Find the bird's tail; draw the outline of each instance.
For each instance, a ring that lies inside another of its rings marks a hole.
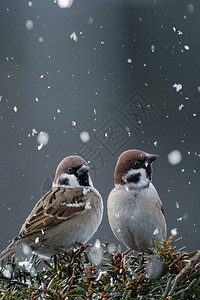
[[[0,253],[0,261],[4,259],[11,254],[15,252],[15,244],[13,241],[9,246]]]

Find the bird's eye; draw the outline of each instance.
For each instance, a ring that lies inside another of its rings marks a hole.
[[[136,161],[132,163],[132,168],[136,169],[140,167],[140,165],[141,165],[139,161]]]
[[[68,167],[67,172],[68,174],[72,174],[73,172],[73,168],[72,167]]]

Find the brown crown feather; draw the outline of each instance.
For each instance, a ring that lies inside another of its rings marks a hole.
[[[56,181],[59,175],[67,171],[68,168],[71,167],[75,168],[80,167],[83,165],[89,166],[88,165],[88,164],[82,157],[74,155],[75,156],[69,156],[64,158],[59,164],[56,170],[55,176],[54,179],[54,183],[56,183]]]
[[[126,172],[130,169],[133,162],[136,161],[142,161],[146,159],[147,153],[139,150],[133,149],[123,152],[119,157],[115,168],[114,176],[114,180],[115,184],[122,184],[124,185],[125,183],[122,178]]]

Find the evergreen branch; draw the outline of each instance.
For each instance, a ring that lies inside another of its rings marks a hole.
[[[142,299],[149,300],[153,299],[158,300],[162,299],[167,300],[171,299],[175,300],[184,299],[200,299],[200,251],[188,253],[180,249],[176,250],[174,238],[173,236],[167,241],[163,241],[162,245],[155,244],[156,249],[153,255],[144,255],[140,253],[135,257],[132,251],[109,253],[109,248],[107,243],[103,250],[103,260],[100,268],[93,263],[89,244],[85,246],[79,244],[75,251],[73,248],[69,253],[62,253],[53,257],[49,262],[40,259],[36,257],[33,260],[33,266],[37,269],[34,275],[23,267],[19,267],[13,260],[3,264],[0,270],[0,295],[1,299],[28,299],[32,300],[39,299],[56,299],[60,300],[69,299]],[[40,267],[43,262],[44,267]]]

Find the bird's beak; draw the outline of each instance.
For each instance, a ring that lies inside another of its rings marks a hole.
[[[153,154],[148,154],[146,158],[145,165],[149,165],[158,158],[159,158],[159,155]]]
[[[81,176],[89,172],[89,170],[90,170],[88,166],[84,165],[82,165],[78,170],[77,172],[78,176]]]

